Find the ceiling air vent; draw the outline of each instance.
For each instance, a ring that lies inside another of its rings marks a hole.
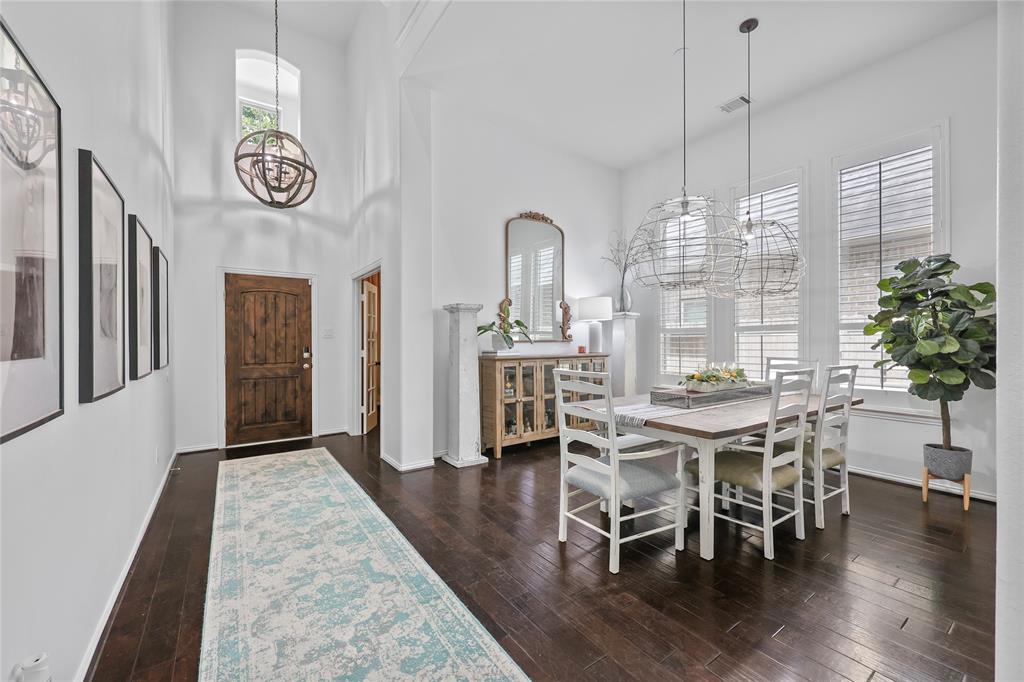
[[[751,102],[744,93],[740,95],[721,104],[718,108],[725,113],[731,113],[742,108]]]

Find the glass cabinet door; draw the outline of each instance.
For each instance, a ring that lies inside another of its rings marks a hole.
[[[519,403],[514,402],[506,402],[503,406],[503,434],[504,438],[517,438],[520,434],[518,413]]]
[[[536,397],[537,393],[537,367],[535,363],[527,363],[525,362],[521,364],[521,384],[522,388],[521,397],[525,399]]]
[[[553,360],[540,361],[541,383],[539,397],[540,401],[538,417],[540,430],[557,433],[557,419],[555,398],[556,392],[554,377],[554,369],[558,366],[558,362]]]
[[[519,396],[518,365],[514,364],[507,364],[502,367],[502,395],[505,400],[516,400]]]
[[[522,435],[522,423],[519,411],[520,406],[519,402],[521,395],[520,368],[518,363],[509,363],[502,366],[501,374],[503,405],[503,439],[515,439]]]

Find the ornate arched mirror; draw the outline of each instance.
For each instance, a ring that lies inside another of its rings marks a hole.
[[[533,341],[553,341],[558,342],[571,340],[569,333],[569,307],[564,302],[564,236],[562,230],[546,215],[534,212],[525,212],[507,222],[505,227],[506,247],[506,285],[505,296],[511,310],[510,317],[525,322]]]

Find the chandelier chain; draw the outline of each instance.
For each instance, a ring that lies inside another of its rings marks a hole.
[[[683,195],[686,195],[687,173],[687,111],[686,92],[687,88],[686,67],[686,0],[682,0],[682,120],[683,142],[683,161],[682,165]]]
[[[274,32],[275,66],[275,101],[276,129],[282,129],[279,92],[279,31],[278,8],[278,0],[274,0]]]
[[[750,43],[752,30],[746,33],[747,43],[747,86],[746,90],[747,104],[747,164],[748,168],[747,217],[749,221],[750,215],[751,179],[751,116],[752,100],[750,84],[751,84],[751,47]]]

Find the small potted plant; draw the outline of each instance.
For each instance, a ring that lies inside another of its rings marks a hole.
[[[493,352],[509,351],[513,349],[515,340],[512,334],[519,334],[532,344],[533,342],[528,333],[528,326],[520,319],[511,320],[511,302],[505,298],[499,305],[499,311],[496,320],[484,325],[478,325],[477,330],[479,336],[489,333],[493,334],[491,341]]]
[[[923,399],[939,402],[942,428],[942,443],[924,445],[924,464],[930,476],[964,483],[966,493],[972,462],[972,450],[952,445],[949,402],[962,400],[972,383],[982,389],[993,389],[996,384],[996,323],[994,315],[985,315],[995,305],[995,287],[986,281],[968,285],[952,281],[952,274],[961,267],[947,254],[931,256],[923,259],[912,258],[899,263],[895,268],[902,274],[882,279],[876,284],[883,294],[879,299],[880,311],[871,317],[871,321],[864,329],[865,336],[881,335],[872,348],[882,347],[889,357],[874,364],[884,372],[891,365],[906,367],[911,383],[907,391]]]
[[[702,392],[709,392],[746,387],[750,385],[743,368],[726,366],[721,367],[711,365],[685,376],[683,384],[687,390]]]

